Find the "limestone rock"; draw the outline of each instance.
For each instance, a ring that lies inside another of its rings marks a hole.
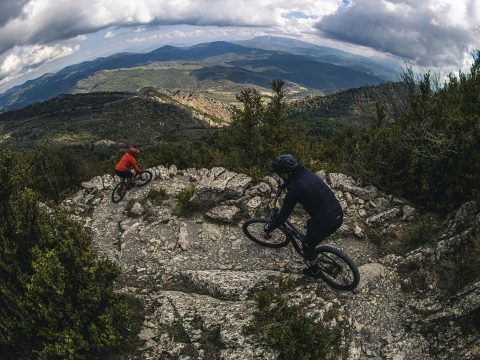
[[[246,205],[250,210],[254,210],[258,208],[262,203],[262,201],[261,197],[257,196],[258,197],[251,198],[246,204]]]
[[[370,226],[377,225],[384,226],[387,221],[392,219],[398,216],[400,212],[400,209],[396,208],[392,208],[388,210],[372,216],[366,220],[366,225]]]
[[[235,217],[236,217],[240,210],[240,209],[235,206],[227,205],[219,205],[209,210],[205,215],[209,218],[213,219],[214,220],[220,221],[228,223],[232,222]]]
[[[355,222],[353,229],[354,234],[359,238],[364,238],[365,236],[363,229],[356,223]]]
[[[207,271],[188,271],[184,273],[194,285],[207,291],[210,295],[224,299],[231,300],[246,300],[248,297],[252,289],[267,283],[269,278],[278,275],[272,271],[245,272],[222,270],[209,270]]]
[[[182,224],[179,230],[178,239],[178,244],[183,251],[187,250],[189,243],[188,237],[189,235],[188,230],[186,224]]]
[[[168,170],[169,176],[171,177],[175,177],[173,176],[177,175],[178,170],[176,166],[175,165],[171,165],[169,169]]]
[[[132,207],[129,212],[133,215],[135,216],[139,216],[143,215],[144,211],[144,209],[143,207],[139,202],[135,202],[133,206]]]
[[[314,173],[318,176],[318,177],[324,181],[328,180],[327,179],[327,175],[325,171],[326,170],[321,170]]]
[[[414,215],[416,212],[415,208],[412,207],[408,205],[404,205],[402,209],[403,213],[402,220],[406,221],[407,220],[412,220]]]
[[[101,176],[97,176],[87,182],[83,182],[82,185],[85,189],[93,190],[97,190],[100,191],[104,189],[104,186],[103,181]]]
[[[192,199],[192,201],[204,207],[215,205],[225,200],[241,196],[253,179],[243,174],[239,174],[228,171],[223,168],[213,168],[208,175],[201,178],[195,188],[195,193]]]
[[[332,188],[347,192],[360,198],[366,200],[370,200],[376,197],[378,193],[377,189],[373,186],[363,187],[358,186],[354,179],[344,174],[336,173],[330,173],[327,179],[330,184]]]
[[[346,175],[317,173],[328,180],[346,211],[343,226],[324,243],[342,249],[360,266],[361,282],[358,290],[350,293],[332,291],[322,280],[310,281],[299,277],[305,264],[292,247],[269,249],[257,245],[245,237],[240,224],[229,223],[230,219],[253,217],[270,200],[278,183],[276,177],[266,177],[261,183],[253,184],[247,176],[231,172],[222,168],[181,170],[157,166],[151,170],[155,176],[151,183],[144,187],[132,189],[124,202],[113,204],[110,200],[113,178],[108,175],[92,179],[76,194],[61,205],[91,234],[95,250],[116,262],[122,272],[119,292],[136,295],[145,305],[145,321],[140,336],[143,345],[139,350],[139,358],[204,359],[208,358],[237,359],[277,359],[279,354],[260,341],[261,337],[245,335],[243,328],[252,323],[256,307],[253,298],[258,290],[271,288],[285,293],[290,304],[304,304],[305,314],[318,322],[323,321],[333,328],[345,329],[349,336],[343,340],[344,354],[353,359],[429,359],[429,350],[436,349],[447,358],[474,359],[480,344],[473,334],[460,333],[457,324],[478,315],[480,287],[478,282],[449,297],[442,296],[432,287],[420,298],[408,295],[403,287],[409,275],[401,272],[399,266],[408,262],[433,264],[457,251],[480,225],[479,209],[475,203],[468,203],[450,215],[442,226],[436,245],[415,250],[405,256],[391,255],[385,256],[369,241],[355,238],[363,236],[365,220],[376,231],[404,231],[416,223],[405,200],[395,206],[394,198],[360,184]],[[190,216],[175,217],[175,193],[193,185],[196,189],[196,201],[205,208]],[[149,204],[148,193],[152,189],[166,189],[168,196],[161,204]],[[296,209],[290,219],[302,231],[308,217],[303,210]],[[144,208],[142,216],[130,217],[125,208],[131,199]],[[221,219],[228,212],[224,223],[203,221],[203,214]],[[277,286],[279,279],[290,279],[287,291]],[[432,327],[434,336],[429,338],[422,325]],[[401,221],[400,216],[410,214],[406,221]],[[323,318],[333,310],[333,318]]]

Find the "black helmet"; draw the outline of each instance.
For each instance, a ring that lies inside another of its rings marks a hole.
[[[288,175],[292,174],[295,169],[300,165],[296,159],[290,154],[284,154],[279,156],[273,161],[272,166],[275,173],[279,174],[283,173]]]

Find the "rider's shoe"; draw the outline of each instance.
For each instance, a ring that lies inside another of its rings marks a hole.
[[[307,265],[310,267],[314,267],[318,265],[318,257],[312,260],[306,260]]]
[[[302,271],[305,276],[312,277],[316,279],[320,277],[320,272],[321,272],[320,268],[316,263],[315,265],[307,267],[308,268],[303,269],[303,271]]]

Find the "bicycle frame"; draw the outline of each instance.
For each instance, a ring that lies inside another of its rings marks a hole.
[[[280,226],[285,232],[290,241],[298,254],[304,258],[303,252],[302,248],[305,241],[305,235],[294,225],[287,219],[284,224]],[[270,208],[268,216],[269,220],[272,216],[272,210],[277,209],[276,205],[279,198],[283,191],[284,187],[280,186],[276,193],[275,197],[270,204]],[[298,244],[296,240],[298,240],[302,245],[302,247]]]
[[[283,226],[282,224],[282,227],[294,248],[301,257],[304,258],[303,251],[303,245],[305,241],[305,235],[298,230],[291,222],[287,220]],[[301,247],[297,241],[298,240],[302,245]]]

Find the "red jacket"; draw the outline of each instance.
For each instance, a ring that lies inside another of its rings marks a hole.
[[[122,171],[127,171],[132,167],[137,171],[135,172],[141,173],[142,171],[140,167],[138,165],[134,156],[133,156],[129,153],[125,153],[115,167],[115,170]]]

